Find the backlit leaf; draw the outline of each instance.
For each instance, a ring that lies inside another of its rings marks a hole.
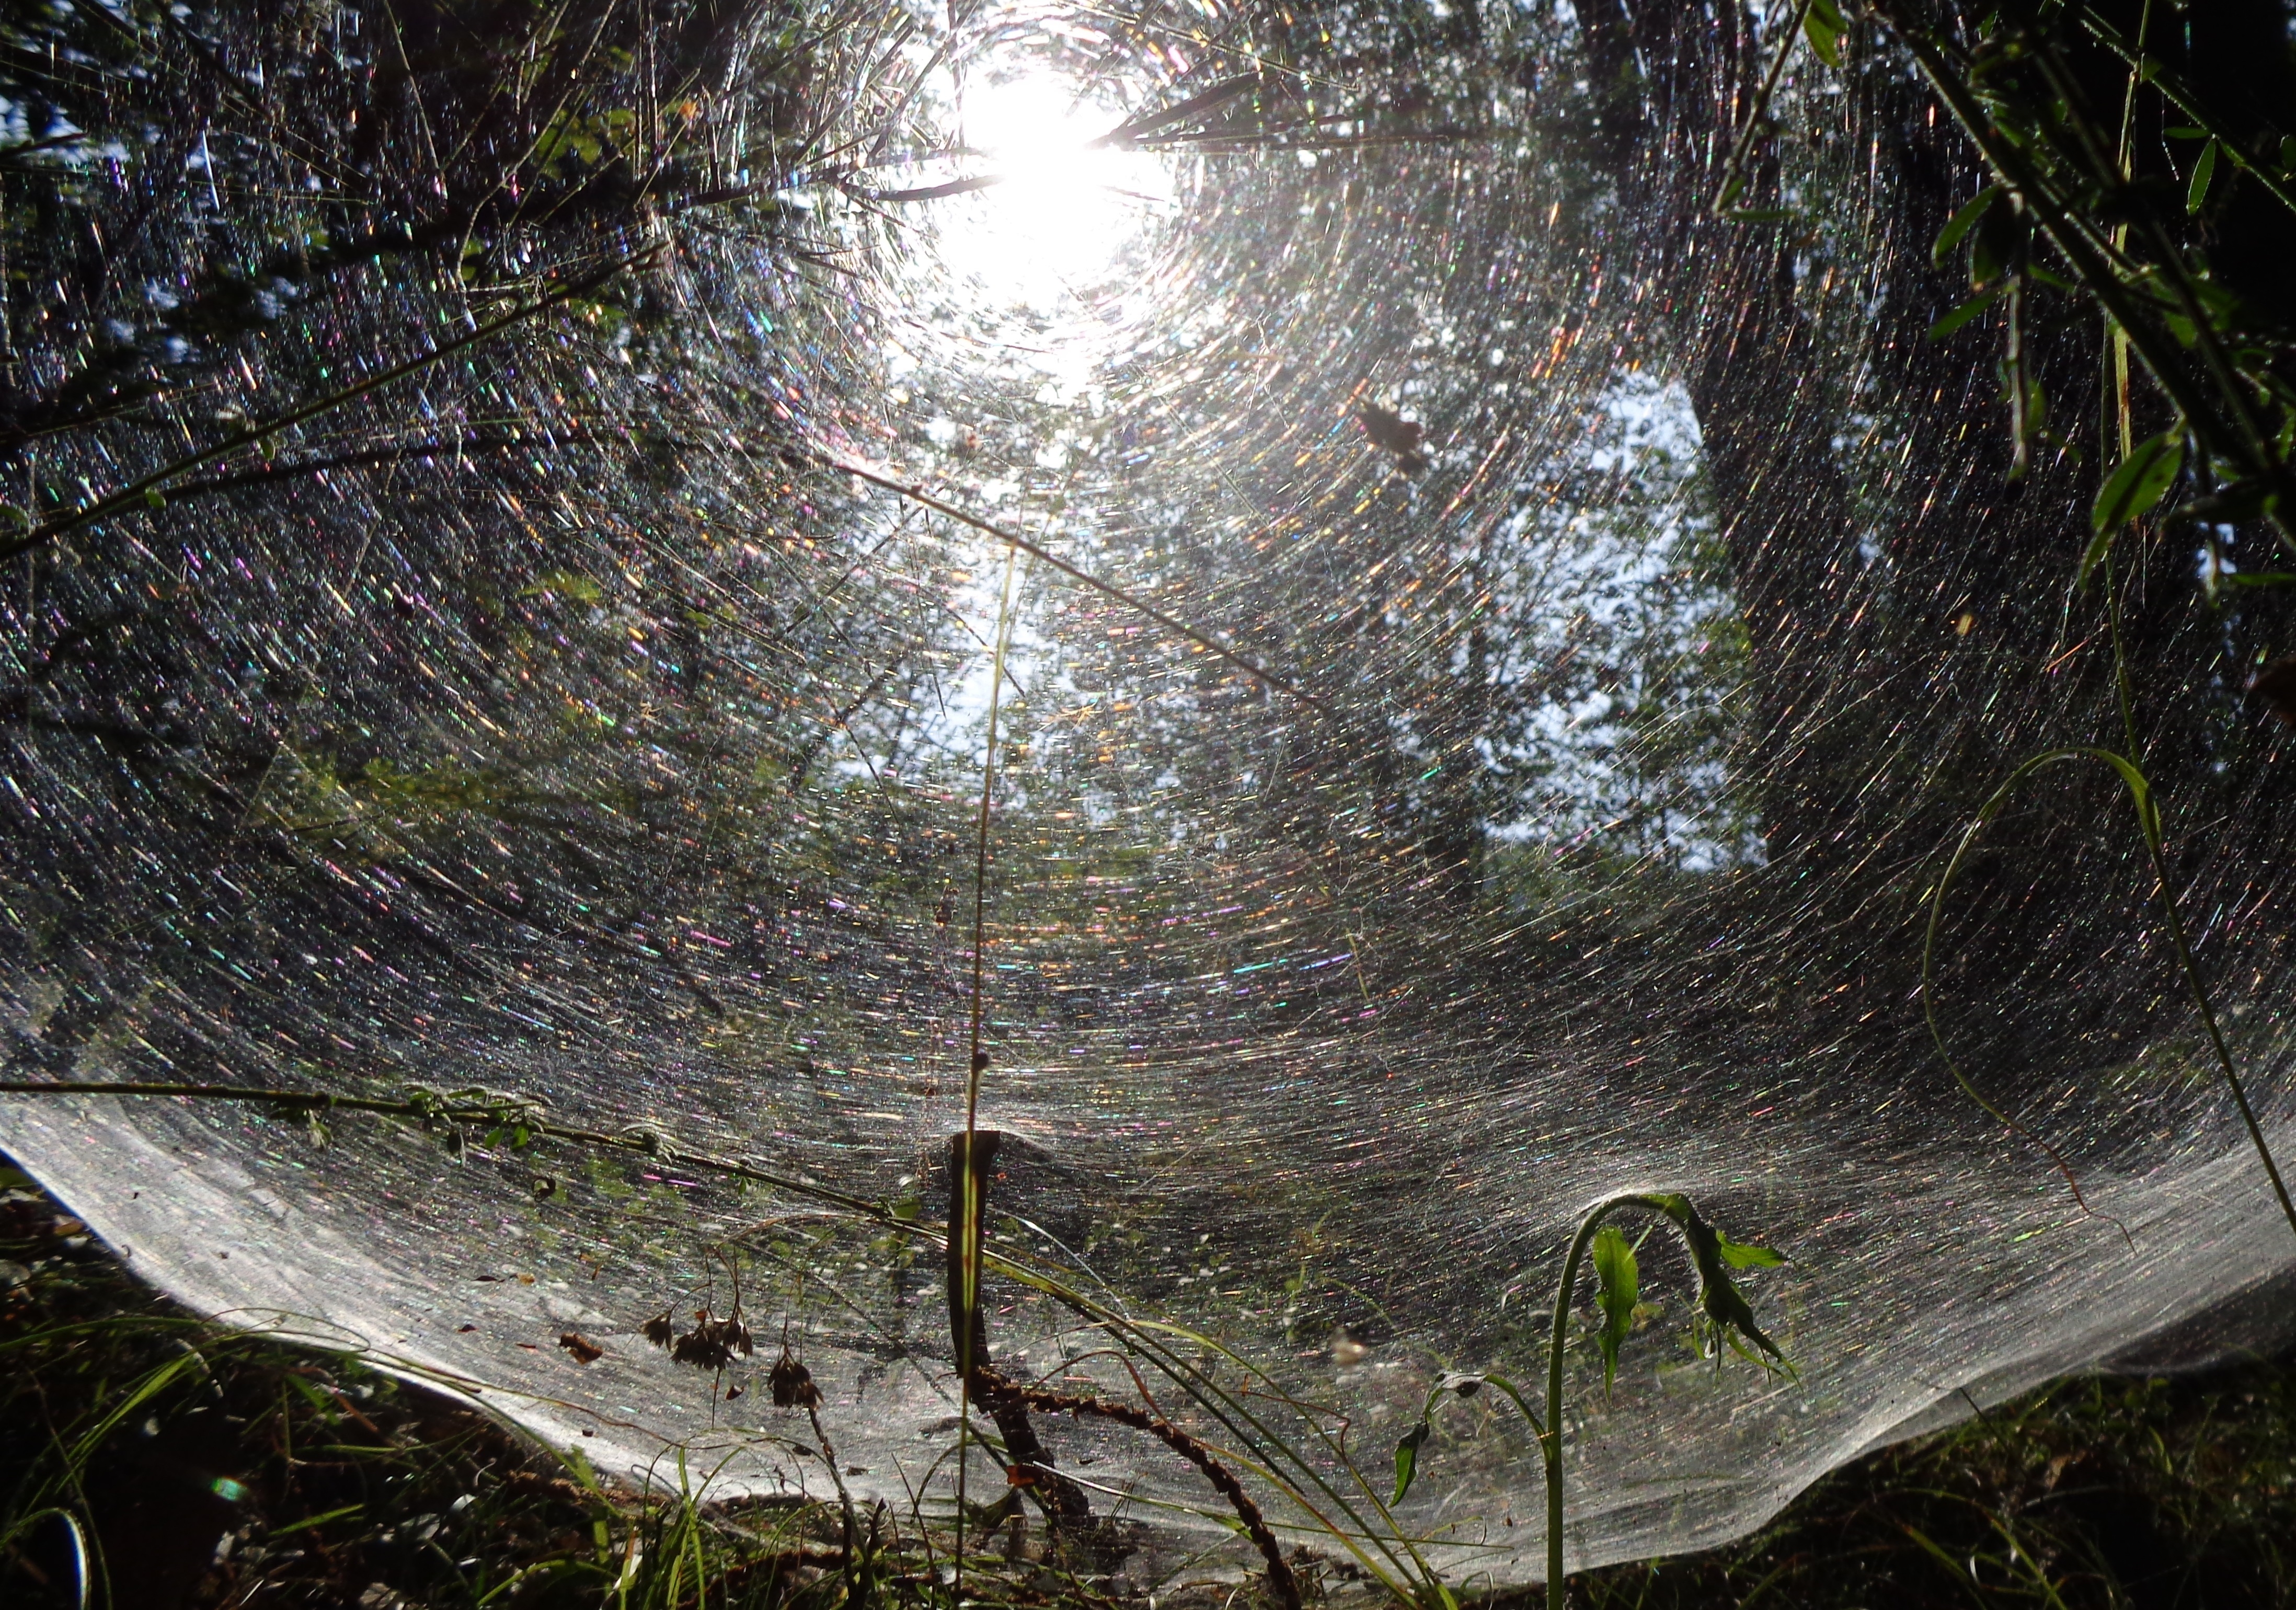
[[[1638,1294],[1638,1268],[1632,1246],[1618,1229],[1607,1225],[1596,1232],[1591,1251],[1599,1285],[1597,1302],[1603,1319],[1596,1335],[1604,1360],[1604,1384],[1606,1398],[1613,1389],[1620,1348],[1631,1331]]]
[[[1769,1248],[1736,1243],[1724,1234],[1717,1231],[1720,1256],[1726,1264],[1734,1269],[1781,1266],[1785,1261],[1783,1255]]]
[[[2084,586],[2104,556],[2113,538],[2126,524],[2150,513],[2163,498],[2183,465],[2183,431],[2179,425],[2138,445],[2128,453],[2099,490],[2092,510],[2093,537],[2079,569],[2079,580]]]
[[[1932,249],[1932,262],[1941,264],[1946,257],[2001,199],[2004,193],[1998,185],[1988,185],[1955,213],[1939,232]]]
[[[1845,21],[1834,0],[1811,0],[1804,21],[1805,32],[1813,50],[1827,66],[1841,67],[1839,42],[1846,29]]]
[[[2218,141],[2211,138],[2202,151],[2194,167],[2188,189],[2186,206],[2188,215],[2196,215],[2205,204],[2216,168],[2220,146]]]
[[[1394,1453],[1396,1482],[1391,1503],[1400,1503],[1414,1478],[1417,1452],[1430,1434],[1430,1425],[1423,1419],[1398,1441]]]

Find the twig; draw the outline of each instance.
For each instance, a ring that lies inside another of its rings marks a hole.
[[[1333,713],[1322,702],[1214,638],[1120,587],[1098,578],[1012,530],[952,505],[913,485],[896,480],[883,472],[866,468],[816,446],[808,454],[816,463],[893,492],[914,503],[995,537],[1047,564],[1058,571],[1144,615],[1243,671],[1263,684],[1291,697],[1330,719]]]
[[[1107,1419],[1151,1434],[1196,1467],[1231,1506],[1266,1562],[1269,1587],[1286,1610],[1302,1610],[1300,1585],[1261,1510],[1236,1478],[1205,1443],[1168,1421],[1141,1408],[1107,1399],[1026,1386],[984,1368],[974,1371],[973,1395],[986,1406],[1003,1401],[1041,1411]]]

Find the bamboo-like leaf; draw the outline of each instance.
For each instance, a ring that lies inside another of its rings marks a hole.
[[[1952,251],[2003,197],[2004,192],[1998,185],[1986,187],[1955,213],[1939,232],[1932,249],[1932,263],[1941,264]]]
[[[2206,203],[2216,168],[2220,147],[2219,142],[2211,138],[2202,151],[2195,164],[2190,181],[2186,200],[2187,215],[2197,215]]]
[[[1978,316],[1999,297],[2009,282],[2005,278],[1972,296],[1934,323],[1928,331],[1928,339],[1934,341],[1942,340]]]
[[[2182,468],[2184,458],[2182,423],[2134,448],[2100,489],[2092,509],[2093,536],[2081,563],[2078,581],[2085,587],[2094,571],[2103,561],[2114,537],[2126,524],[2150,513],[2162,500]]]

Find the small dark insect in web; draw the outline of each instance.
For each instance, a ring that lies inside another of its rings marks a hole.
[[[1401,416],[1374,404],[1365,403],[1357,406],[1357,417],[1373,444],[1398,456],[1398,468],[1406,475],[1417,474],[1429,467],[1429,461],[1419,450],[1424,437],[1424,426],[1418,422],[1404,420]]]

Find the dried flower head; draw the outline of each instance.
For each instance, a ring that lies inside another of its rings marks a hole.
[[[822,1401],[822,1395],[806,1367],[785,1349],[769,1371],[768,1383],[776,1407],[817,1407]]]
[[[746,1356],[753,1351],[751,1334],[737,1317],[712,1318],[708,1309],[697,1310],[694,1330],[676,1339],[670,1350],[673,1360],[711,1371],[724,1369],[737,1353]]]

